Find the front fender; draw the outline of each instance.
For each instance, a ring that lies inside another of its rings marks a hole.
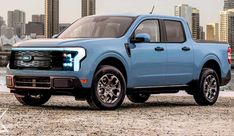
[[[92,70],[91,68],[90,73],[91,77],[93,77],[95,73],[95,71],[100,63],[102,62],[100,61],[104,61],[102,60],[112,57],[110,58],[115,58],[122,62],[123,66],[124,65],[127,75],[128,78],[129,76],[129,72],[130,66],[129,61],[126,60],[125,57],[118,53],[113,51],[111,53],[110,51],[105,53],[104,53],[101,55],[96,58],[98,59],[95,59],[93,64],[91,66]]]

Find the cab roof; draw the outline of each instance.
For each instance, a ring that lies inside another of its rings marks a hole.
[[[93,15],[96,16],[123,16],[130,17],[134,17],[138,18],[139,16],[139,18],[152,17],[164,19],[175,19],[179,20],[184,19],[182,17],[174,16],[161,15],[153,14],[133,14],[129,13],[131,14],[111,14],[97,15]]]

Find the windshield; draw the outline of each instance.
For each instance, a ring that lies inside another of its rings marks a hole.
[[[58,38],[118,38],[124,35],[125,34],[132,23],[134,21],[135,17],[117,16],[91,16],[93,17],[88,17],[82,18],[80,19],[63,32]]]

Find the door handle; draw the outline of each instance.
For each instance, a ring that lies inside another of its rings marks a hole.
[[[155,50],[156,51],[164,51],[164,48],[160,47],[156,47]]]
[[[190,48],[185,46],[185,47],[182,48],[183,51],[190,51]]]

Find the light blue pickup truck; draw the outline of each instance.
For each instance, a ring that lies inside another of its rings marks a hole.
[[[91,16],[79,19],[63,32],[51,39],[35,40],[28,41],[16,44],[12,50],[11,57],[6,78],[6,83],[19,102],[25,105],[37,106],[44,104],[50,99],[51,95],[72,95],[78,100],[86,100],[92,108],[109,110],[118,108],[122,103],[126,94],[130,101],[137,103],[143,103],[148,100],[151,94],[168,93],[175,93],[180,90],[184,90],[189,94],[193,95],[196,102],[200,105],[213,105],[218,99],[220,87],[225,85],[230,81],[231,75],[231,49],[228,44],[202,41],[194,41],[191,36],[190,30],[185,20],[179,17],[174,17],[151,15],[106,15],[104,16]]]

